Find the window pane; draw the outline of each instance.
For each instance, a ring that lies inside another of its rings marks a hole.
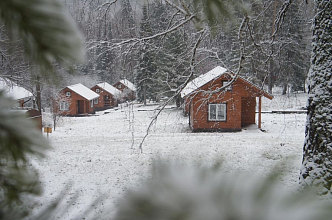
[[[209,119],[212,120],[216,120],[217,119],[216,116],[216,105],[214,104],[210,104],[209,107]]]
[[[218,110],[217,115],[218,115],[217,119],[220,120],[225,120],[225,109],[226,105],[225,104],[221,104],[219,105],[218,106]]]

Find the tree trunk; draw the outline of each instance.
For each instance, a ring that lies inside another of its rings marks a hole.
[[[147,100],[146,93],[146,84],[144,84],[143,89],[143,97],[144,101],[143,99],[144,106],[146,106],[146,98]]]
[[[38,111],[41,113],[41,92],[40,77],[38,76],[36,76],[36,98]]]
[[[273,86],[274,75],[273,72],[274,71],[273,66],[273,56],[270,57],[269,67],[268,84],[268,91],[271,95],[272,94]],[[272,28],[271,37],[273,36],[275,29],[276,10],[277,8],[277,2],[278,1],[274,0],[274,6],[273,19]],[[271,51],[273,51],[273,43],[271,46]]]
[[[287,82],[284,82],[283,86],[282,95],[286,95],[288,86]]]
[[[304,186],[322,186],[320,194],[326,194],[331,191],[332,172],[332,95],[332,38],[332,0],[315,0],[315,10],[316,14],[313,23],[313,51],[311,61],[311,65],[309,73],[309,83],[308,90],[309,96],[308,107],[308,111],[303,152],[303,158],[300,176],[300,183]]]
[[[273,59],[271,56],[270,61],[270,65],[268,79],[268,91],[271,95],[272,94],[273,84],[273,76],[274,78],[273,69],[273,63],[272,59]]]

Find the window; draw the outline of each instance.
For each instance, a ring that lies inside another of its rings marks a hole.
[[[99,93],[100,91],[101,90],[97,88],[96,91],[96,93]]]
[[[98,98],[97,98],[95,99],[94,100],[94,104],[98,104]]]
[[[71,92],[66,92],[66,97],[70,97],[71,96]]]
[[[91,108],[95,107],[94,106],[94,100],[89,101],[91,102]]]
[[[209,113],[208,117],[209,121],[226,121],[226,109],[227,105],[225,104],[209,104]]]
[[[223,87],[229,84],[231,82],[229,81],[222,81],[222,85]],[[226,89],[225,87],[225,91],[231,91],[232,89],[232,85],[228,86]]]
[[[63,111],[68,111],[69,109],[69,103],[67,102],[60,102],[60,110]]]
[[[120,83],[118,86],[119,90],[120,89],[122,88]]]

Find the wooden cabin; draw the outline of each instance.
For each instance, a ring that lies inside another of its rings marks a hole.
[[[91,90],[99,94],[99,98],[95,99],[94,106],[96,111],[103,110],[113,107],[118,106],[118,101],[121,97],[121,94],[122,92],[106,82],[102,82],[104,83],[100,83],[91,88]]]
[[[128,80],[127,79],[123,79],[113,85],[116,88],[122,92],[122,96],[121,101],[132,101],[136,99],[136,88],[133,83],[132,83]]]
[[[62,90],[60,91],[59,96],[57,100],[57,107],[63,116],[64,115],[73,116],[77,116],[89,114],[94,114],[95,112],[94,105],[95,99],[99,99],[99,94],[96,93],[91,90],[80,83],[74,85],[68,86]]]
[[[194,132],[207,131],[240,131],[243,127],[251,124],[255,124],[256,118],[256,98],[258,98],[258,128],[261,128],[261,97],[263,96],[269,99],[274,97],[261,89],[250,82],[239,76],[235,79],[235,75],[225,69],[225,68],[219,66],[200,76],[188,83],[181,93],[181,95],[184,99],[184,110],[189,116],[189,123],[190,127]]]

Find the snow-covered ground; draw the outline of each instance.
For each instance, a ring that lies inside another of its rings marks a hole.
[[[66,117],[61,120],[57,128],[49,137],[53,149],[48,152],[47,158],[34,162],[40,173],[44,189],[44,195],[38,199],[38,210],[54,201],[62,191],[66,191],[66,196],[61,206],[72,208],[61,216],[58,212],[54,219],[72,219],[69,218],[83,212],[94,200],[102,195],[104,199],[96,205],[93,205],[91,215],[107,212],[110,220],[115,211],[115,204],[128,188],[136,188],[142,180],[150,176],[151,163],[157,159],[165,161],[175,161],[186,164],[203,164],[212,165],[219,161],[223,163],[221,172],[249,172],[266,174],[279,165],[285,173],[281,180],[284,186],[290,188],[297,186],[302,156],[302,148],[304,140],[305,114],[262,114],[262,131],[255,126],[251,126],[240,132],[232,133],[191,133],[188,127],[188,118],[183,116],[181,111],[169,106],[162,112],[143,144],[143,154],[139,152],[138,147],[147,130],[148,125],[156,112],[156,105],[146,106],[136,104],[132,106],[98,112],[96,116],[86,117]],[[300,109],[306,106],[306,94],[301,94],[286,96],[276,96],[273,101],[263,99],[263,111],[287,109]],[[70,200],[75,197],[75,192],[78,192],[78,198]],[[84,215],[86,219],[90,219]]]

